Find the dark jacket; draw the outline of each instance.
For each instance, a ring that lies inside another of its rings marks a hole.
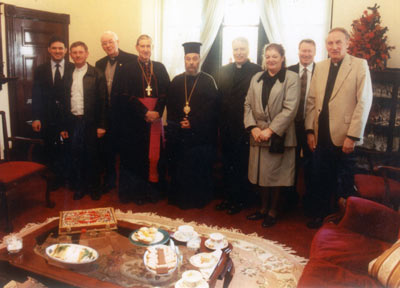
[[[115,100],[116,102],[116,97],[118,93],[119,89],[120,81],[120,71],[123,69],[124,65],[137,59],[137,55],[132,54],[119,50],[119,54],[116,58],[117,62],[117,64],[114,76],[113,81],[111,92],[109,99],[111,99],[111,106],[112,108]],[[96,62],[95,67],[102,71],[104,74],[106,68],[109,57],[105,56]]]
[[[106,87],[106,83],[104,75],[100,70],[88,64],[87,72],[83,78],[84,100],[84,114],[83,116],[87,124],[87,129],[107,128],[107,121],[105,116],[106,100],[105,102],[107,92]],[[69,124],[72,120],[74,116],[71,112],[71,97],[72,75],[74,70],[72,70],[65,76],[66,92],[66,97],[62,104],[62,131],[68,131]]]
[[[220,95],[220,112],[220,125],[222,136],[228,135],[234,139],[246,135],[243,122],[244,112],[244,104],[251,80],[254,74],[261,71],[262,69],[259,65],[252,63],[249,61],[242,65],[241,73],[237,75],[237,78],[234,77],[236,68],[234,63],[227,64],[220,69],[217,80],[217,84]]]
[[[47,62],[40,65],[35,69],[34,74],[32,94],[32,120],[40,120],[43,128],[45,128],[50,125],[57,125],[60,115],[60,103],[65,97],[65,87],[57,91],[53,84],[53,80],[51,66],[51,62]],[[65,79],[65,75],[69,74],[74,69],[74,65],[71,63],[65,60],[64,69],[64,75],[63,80]]]

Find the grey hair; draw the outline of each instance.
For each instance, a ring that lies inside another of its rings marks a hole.
[[[247,38],[243,37],[238,37],[234,39],[233,38],[232,45],[236,42],[240,42],[243,43],[248,47],[249,47],[249,43]]]
[[[118,41],[119,40],[118,36],[115,32],[108,30],[106,31],[104,31],[101,37],[101,38],[105,35],[107,34],[112,35],[115,41]]]

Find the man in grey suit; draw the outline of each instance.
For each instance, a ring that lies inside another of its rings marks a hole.
[[[310,228],[317,228],[321,226],[323,218],[332,212],[331,201],[332,195],[336,199],[349,197],[354,191],[354,178],[353,171],[355,163],[354,149],[356,144],[361,144],[373,97],[371,79],[367,61],[347,54],[350,36],[344,28],[335,28],[330,31],[326,40],[326,46],[330,59],[317,63],[312,80],[307,100],[305,126],[307,133],[307,140],[310,150],[315,153],[313,182],[314,188],[308,204],[312,209],[314,219],[306,224]]]

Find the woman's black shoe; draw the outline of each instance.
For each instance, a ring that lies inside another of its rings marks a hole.
[[[271,227],[275,225],[277,221],[276,218],[277,217],[273,217],[269,215],[265,215],[264,222],[263,220],[262,227],[264,228]]]
[[[260,220],[265,218],[266,216],[266,215],[258,211],[254,213],[247,216],[246,218],[249,220]]]
[[[230,208],[231,206],[230,202],[226,200],[223,201],[215,206],[215,210],[220,211],[226,210]]]

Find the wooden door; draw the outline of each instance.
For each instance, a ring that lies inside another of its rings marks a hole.
[[[50,60],[47,50],[48,42],[51,36],[56,35],[64,37],[67,47],[69,40],[68,26],[70,21],[69,15],[52,13],[24,8],[4,4],[6,27],[6,32],[8,75],[18,77],[18,80],[9,83],[9,93],[11,132],[13,136],[17,136],[32,137],[33,134],[31,126],[32,114],[32,101],[31,92],[33,80],[33,72],[38,65]]]

